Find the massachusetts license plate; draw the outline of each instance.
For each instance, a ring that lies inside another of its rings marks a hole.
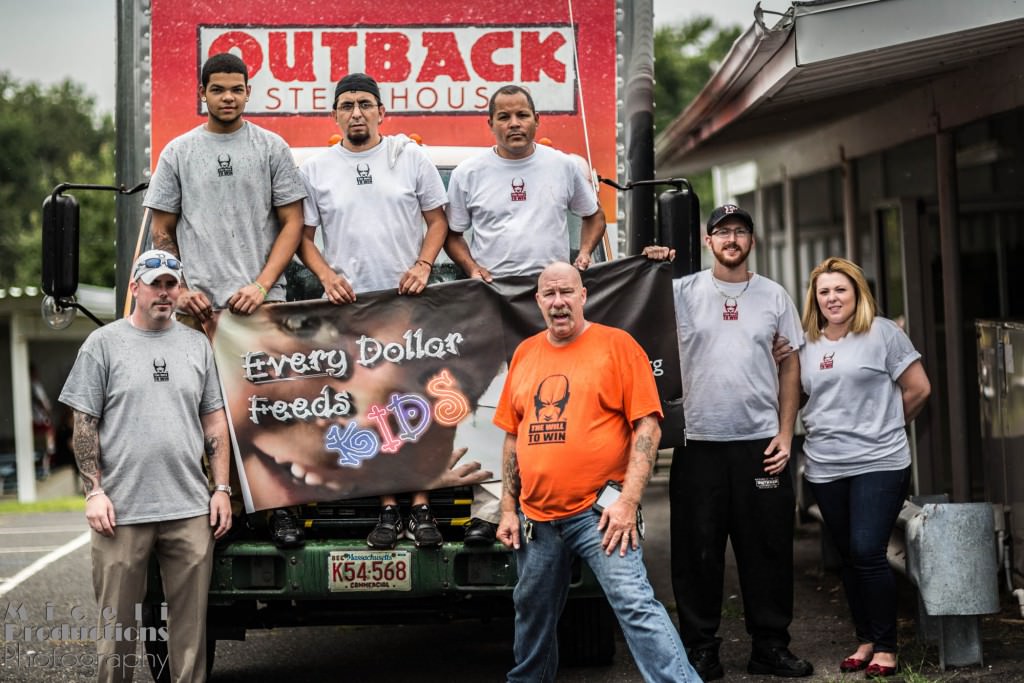
[[[410,551],[349,550],[349,551],[331,551],[328,560],[329,591],[412,591]]]

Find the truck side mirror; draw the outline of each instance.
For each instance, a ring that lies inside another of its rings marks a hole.
[[[699,271],[701,266],[701,231],[699,207],[699,199],[687,182],[660,194],[658,198],[658,224],[660,244],[676,249],[676,257],[673,263],[673,277],[677,278]]]
[[[79,265],[79,204],[73,196],[54,193],[43,201],[42,278],[42,288],[45,293],[57,299],[72,297],[78,289]]]

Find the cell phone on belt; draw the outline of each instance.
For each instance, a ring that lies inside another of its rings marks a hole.
[[[615,502],[621,494],[622,488],[621,484],[615,481],[609,480],[598,490],[597,498],[592,507],[596,512],[601,513],[607,507]]]

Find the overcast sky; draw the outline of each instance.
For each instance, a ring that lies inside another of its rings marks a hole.
[[[5,70],[21,81],[34,80],[49,84],[68,77],[83,84],[102,110],[112,111],[114,103],[115,62],[116,0],[0,0],[0,70]],[[681,22],[697,14],[711,15],[721,25],[740,24],[745,28],[753,24],[753,9],[757,0],[715,0],[711,2],[692,0],[654,0],[656,25]],[[784,10],[789,4],[783,0],[765,0],[764,6]]]

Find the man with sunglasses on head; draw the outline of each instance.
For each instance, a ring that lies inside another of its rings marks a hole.
[[[211,345],[202,334],[175,321],[172,314],[182,293],[183,268],[175,255],[155,249],[141,255],[134,266],[130,290],[136,302],[131,315],[94,331],[83,344],[59,399],[74,410],[73,447],[85,494],[87,520],[91,528],[93,583],[99,609],[98,680],[132,680],[131,658],[138,644],[126,629],[139,629],[135,617],[146,594],[149,553],[156,551],[168,613],[167,639],[172,681],[205,681],[207,590],[211,577],[214,541],[231,529],[230,452],[226,417]],[[214,485],[212,493],[202,464],[205,452]]]
[[[417,295],[426,288],[434,261],[447,237],[448,227],[444,209],[447,199],[441,177],[425,153],[407,135],[381,135],[380,126],[386,116],[377,82],[365,73],[351,73],[336,84],[332,113],[343,140],[302,165],[300,170],[308,195],[303,205],[305,227],[299,254],[305,264],[319,278],[328,300],[335,304],[353,303],[360,292],[397,289],[402,295]],[[395,495],[382,496],[378,523],[366,539],[370,548],[392,549],[403,534],[413,539],[418,547],[439,547],[443,540],[429,507],[427,491],[414,492],[407,526],[403,524]],[[314,242],[317,229],[321,231],[323,254]]]
[[[203,322],[211,318],[214,309],[229,308],[233,314],[251,315],[264,301],[285,301],[284,271],[297,249],[302,235],[301,201],[306,193],[287,144],[281,137],[241,118],[251,91],[246,64],[234,54],[222,53],[211,56],[202,67],[199,94],[208,109],[206,122],[171,141],[163,150],[143,203],[152,210],[152,244],[189,262],[187,282],[182,282],[177,307]],[[270,517],[271,538],[278,547],[297,547],[303,544],[303,534],[290,510],[274,510]]]
[[[681,634],[695,668],[705,682],[724,677],[719,652],[726,542],[731,541],[739,574],[746,627],[753,641],[747,667],[749,674],[800,677],[813,674],[813,665],[789,652],[789,628],[793,613],[793,544],[795,497],[788,464],[800,393],[799,357],[775,348],[790,339],[795,349],[803,345],[803,334],[794,302],[780,285],[747,269],[747,260],[755,242],[753,221],[749,213],[732,203],[715,208],[708,221],[705,243],[715,257],[712,268],[673,281],[683,387],[685,445],[674,450],[670,476],[671,556],[673,585]],[[667,247],[647,247],[643,254],[657,261],[675,256]]]

